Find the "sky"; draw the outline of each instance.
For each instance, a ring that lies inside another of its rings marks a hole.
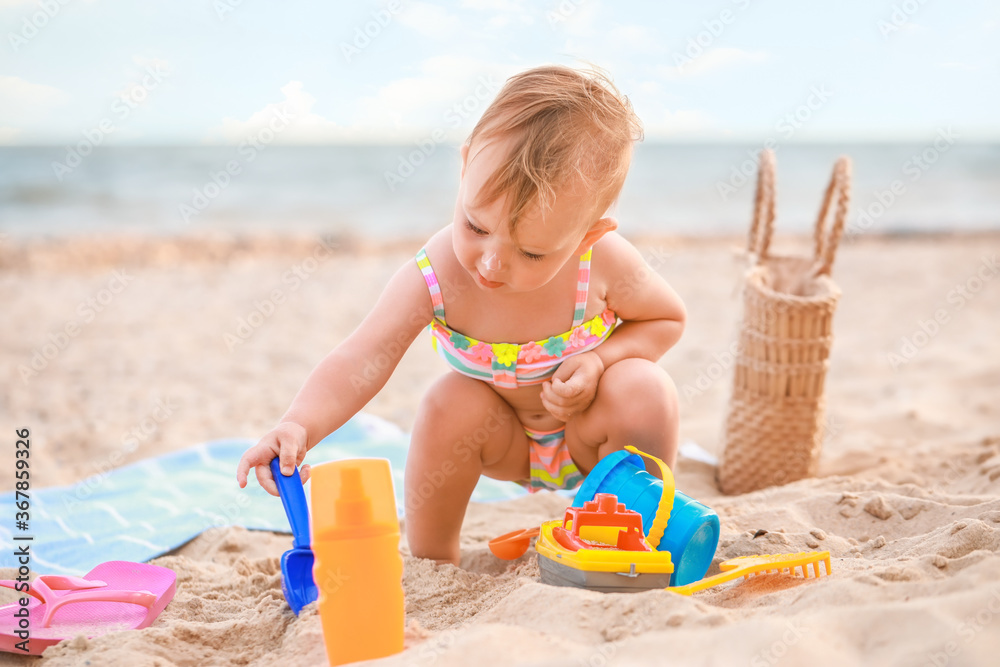
[[[298,144],[419,142],[463,139],[508,76],[539,64],[596,65],[607,71],[633,104],[651,141],[755,141],[767,136],[805,142],[926,140],[942,128],[954,127],[966,141],[1000,141],[1000,3],[984,0],[840,0],[833,2],[783,0],[647,1],[613,3],[608,0],[495,0],[336,2],[265,2],[261,0],[0,0],[0,145],[67,145],[82,141],[106,145],[239,145],[271,127],[276,143]]]

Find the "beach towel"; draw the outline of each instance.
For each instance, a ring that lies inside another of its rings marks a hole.
[[[246,489],[239,489],[234,474],[240,457],[256,440],[241,438],[210,441],[111,470],[69,486],[31,489],[29,530],[14,530],[15,492],[1,493],[0,497],[0,567],[18,567],[15,549],[28,544],[31,570],[39,573],[81,575],[100,563],[111,560],[143,562],[172,551],[211,527],[238,525],[251,529],[290,533],[290,529],[279,499],[266,493],[251,477]],[[403,516],[403,475],[409,435],[394,425],[363,412],[311,449],[306,460],[311,464],[347,458],[378,457],[390,460],[399,514]],[[514,498],[528,493],[520,485],[481,477],[471,500],[483,502]],[[18,537],[32,536],[32,541],[14,541],[15,532]]]

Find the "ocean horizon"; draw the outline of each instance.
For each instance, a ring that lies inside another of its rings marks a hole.
[[[450,222],[459,182],[459,145],[427,141],[407,145],[241,146],[123,146],[107,147],[13,146],[0,148],[0,232],[15,237],[57,237],[87,234],[185,235],[208,231],[337,234],[372,239],[427,236]],[[852,157],[853,195],[848,226],[860,231],[892,234],[1000,230],[1000,143],[964,143],[942,131],[922,143],[884,143],[777,144],[777,226],[784,233],[803,233],[812,228],[834,162],[840,154]],[[764,143],[644,143],[637,145],[632,167],[615,212],[622,233],[708,236],[744,233],[750,221],[758,154]]]

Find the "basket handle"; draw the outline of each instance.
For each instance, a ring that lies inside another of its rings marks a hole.
[[[755,255],[758,261],[766,257],[770,242],[774,232],[775,210],[775,163],[773,151],[765,148],[760,154],[753,220],[748,239],[748,251],[751,255]]]
[[[815,276],[830,274],[837,249],[842,236],[850,202],[851,192],[851,160],[846,156],[842,156],[836,161],[816,224],[814,241],[816,265],[814,271]],[[830,214],[834,196],[836,196],[836,206],[833,213],[833,220],[829,235],[825,233],[826,221]]]

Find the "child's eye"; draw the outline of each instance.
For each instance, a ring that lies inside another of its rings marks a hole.
[[[541,261],[544,257],[544,255],[539,255],[531,253],[525,251],[521,251],[524,257],[530,260],[537,261]]]
[[[485,231],[475,226],[467,219],[465,222],[468,229],[477,235],[482,236],[489,234]]]

